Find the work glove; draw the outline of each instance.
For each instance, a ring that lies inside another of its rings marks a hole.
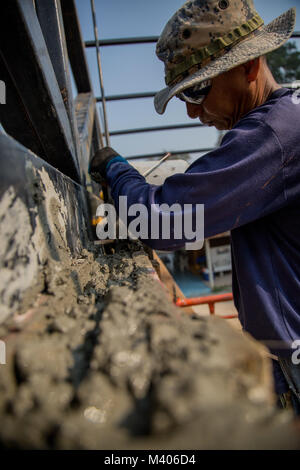
[[[110,147],[106,147],[97,150],[91,161],[89,165],[89,173],[94,181],[101,184],[105,183],[107,170],[111,163],[119,161],[123,162],[128,164],[127,160],[119,155],[117,152]]]

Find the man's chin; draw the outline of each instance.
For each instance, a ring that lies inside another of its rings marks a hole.
[[[229,130],[231,127],[227,125],[223,122],[224,123],[218,122],[216,122],[212,124],[216,129],[221,131],[225,130]]]
[[[200,120],[203,124],[208,126],[209,127],[214,127],[218,130],[223,131],[223,130],[227,130],[231,129],[231,126],[227,123],[224,121],[201,121],[201,118]]]

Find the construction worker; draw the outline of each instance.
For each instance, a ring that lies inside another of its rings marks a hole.
[[[268,346],[271,352],[279,358],[274,361],[275,388],[283,407],[290,399],[296,413],[300,413],[300,105],[294,90],[280,87],[273,78],[264,55],[284,44],[291,36],[295,23],[295,9],[290,9],[266,26],[254,7],[252,0],[192,0],[185,3],[167,23],[157,43],[157,56],[165,63],[165,78],[167,86],[156,95],[154,100],[156,111],[163,114],[170,99],[176,97],[185,102],[188,115],[220,130],[228,130],[219,147],[192,163],[185,173],[168,177],[162,186],[149,185],[141,175],[122,157],[109,147],[97,152],[90,165],[90,173],[97,181],[106,180],[117,208],[120,196],[127,196],[129,205],[141,203],[150,208],[150,204],[175,203],[204,204],[204,222],[205,238],[231,230],[233,282],[234,301],[243,329]],[[143,240],[154,248],[169,249],[180,247],[185,240],[153,240]]]

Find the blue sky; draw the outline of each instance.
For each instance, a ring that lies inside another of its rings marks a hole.
[[[142,44],[140,45],[114,46],[101,47],[101,54],[105,94],[109,95],[150,91],[157,91],[165,86],[163,63],[158,60],[155,54],[155,44]],[[146,36],[158,36],[171,16],[184,2],[179,0],[95,0],[99,39]],[[218,135],[216,130],[209,128],[192,129],[145,133],[111,137],[111,146],[124,156],[135,155],[167,151],[213,147],[217,140]],[[192,121],[185,115],[185,104],[176,99],[171,100],[164,115],[160,116],[155,112],[152,98],[107,102],[108,122],[110,130],[158,126],[170,124],[187,123]],[[261,0],[255,2],[256,7],[266,24],[293,6],[297,6],[297,19],[296,30],[300,31],[300,0]],[[94,40],[90,0],[76,0],[80,22],[84,40]],[[100,96],[100,91],[97,68],[96,53],[94,48],[87,48],[86,52],[95,95]],[[300,50],[300,39],[296,40]],[[200,155],[194,154],[193,159]]]

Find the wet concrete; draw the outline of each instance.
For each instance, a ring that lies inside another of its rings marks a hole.
[[[63,263],[65,259],[73,255],[77,256],[89,238],[88,213],[86,201],[86,192],[83,188],[37,157],[31,152],[8,136],[0,134],[1,151],[0,156],[0,310],[0,324],[21,308],[25,311],[31,306],[32,300],[43,288],[44,281],[43,276],[45,265],[51,260]]]
[[[151,265],[140,245],[135,243],[128,246],[118,246],[114,254],[103,255],[95,248],[83,249],[77,257],[66,257],[64,262],[50,261],[44,267],[44,289],[30,310],[31,314],[13,318],[3,324],[0,332],[8,346],[8,360],[6,366],[1,366],[0,385],[1,442],[4,447],[32,448],[84,449],[101,448],[296,448],[297,442],[289,414],[276,412],[270,387],[270,372],[257,344],[241,337],[222,320],[187,316],[171,304],[162,286],[149,275]]]
[[[238,334],[224,320],[188,316],[173,305],[164,288],[154,276],[151,263],[140,243],[118,244],[107,254],[88,241],[86,195],[83,189],[5,135],[2,139],[0,203],[0,339],[5,341],[7,353],[6,365],[0,365],[0,446],[7,448],[52,449],[99,449],[168,448],[183,449],[298,448],[299,440],[290,414],[275,410],[270,366],[261,347],[254,341]]]

